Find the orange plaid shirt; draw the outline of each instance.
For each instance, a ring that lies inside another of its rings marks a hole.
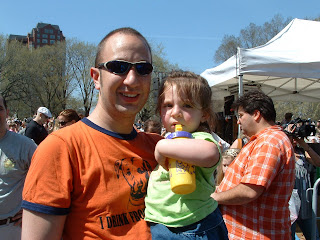
[[[228,168],[224,178],[216,192],[222,192],[233,188],[241,183],[262,186],[266,189],[259,198],[247,204],[241,205],[220,205],[224,220],[228,229],[230,239],[282,239],[286,240],[291,239],[289,211],[288,204],[294,184],[295,174],[295,168],[294,151],[289,139],[279,126],[272,126],[251,137],[249,143],[244,146],[238,156]]]

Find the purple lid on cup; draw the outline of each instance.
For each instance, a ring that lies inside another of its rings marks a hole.
[[[170,134],[165,138],[167,139],[182,138],[193,138],[191,133],[184,131],[176,131],[178,132],[174,132]]]

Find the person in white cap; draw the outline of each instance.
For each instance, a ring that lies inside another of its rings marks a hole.
[[[29,123],[26,128],[25,135],[26,136],[34,140],[34,142],[38,145],[47,137],[48,133],[47,131],[43,125],[52,117],[52,115],[49,109],[45,107],[39,107],[37,111],[37,114],[35,118],[29,122]]]

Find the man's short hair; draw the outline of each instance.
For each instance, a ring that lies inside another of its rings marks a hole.
[[[102,58],[101,54],[105,44],[110,37],[117,33],[122,33],[124,34],[136,36],[140,38],[145,42],[150,53],[150,56],[152,56],[152,53],[151,48],[148,42],[144,36],[141,33],[134,29],[129,27],[122,27],[124,28],[119,28],[114,30],[110,32],[102,39],[98,45],[97,54],[96,53],[95,63],[95,67],[98,67],[98,64],[102,62]]]
[[[238,99],[232,104],[232,108],[236,110],[240,107],[242,107],[245,112],[251,115],[253,114],[255,110],[258,110],[266,121],[271,121],[275,122],[276,116],[276,110],[275,110],[273,102],[271,98],[261,91],[257,90],[251,90],[246,93]]]

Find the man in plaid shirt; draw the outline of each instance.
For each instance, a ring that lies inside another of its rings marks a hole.
[[[230,239],[282,239],[286,240],[291,238],[290,229],[290,216],[288,204],[294,184],[295,172],[295,167],[294,152],[289,139],[279,126],[275,125],[276,114],[273,102],[270,97],[259,91],[255,90],[247,93],[238,99],[233,105],[234,109],[237,110],[238,124],[240,124],[242,132],[251,139],[242,149],[238,156],[228,168],[223,180],[215,192],[212,196],[221,206],[222,213],[228,230]]]

